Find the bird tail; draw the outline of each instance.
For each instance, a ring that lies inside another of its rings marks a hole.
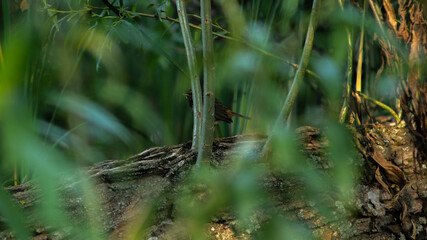
[[[231,110],[229,115],[243,118],[248,120],[252,119],[250,117],[246,116],[233,112],[231,112]]]

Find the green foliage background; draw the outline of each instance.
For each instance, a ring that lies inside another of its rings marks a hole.
[[[40,185],[43,196],[40,206],[40,216],[53,228],[63,229],[72,225],[70,232],[83,239],[103,238],[98,231],[99,220],[88,212],[89,228],[83,228],[68,221],[58,202],[56,187],[65,182],[84,178],[77,169],[103,160],[125,158],[150,147],[176,144],[191,140],[192,126],[192,114],[182,94],[190,88],[185,51],[179,24],[163,18],[177,18],[174,2],[166,0],[136,1],[112,1],[127,17],[121,18],[106,9],[102,1],[45,0],[41,1],[29,1],[28,9],[21,11],[10,1],[3,1],[3,9],[1,45],[4,60],[0,74],[0,180],[4,186],[12,185],[16,168],[18,184],[32,180]],[[217,137],[248,133],[269,134],[289,88],[295,69],[284,61],[299,63],[311,9],[311,1],[265,1],[257,0],[235,1],[214,1],[213,10],[214,22],[223,28],[214,27],[216,33],[235,38],[233,40],[215,37],[216,85],[216,97],[235,111],[253,117],[250,121],[235,119],[232,125],[221,124],[217,130]],[[345,27],[357,32],[361,29],[361,11],[350,4],[340,10],[337,1],[322,1],[321,9],[309,69],[317,73],[320,79],[307,74],[301,87],[295,108],[287,125],[293,128],[304,125],[312,125],[325,129],[330,144],[329,155],[337,167],[331,179],[313,170],[307,171],[307,164],[297,149],[292,132],[284,130],[276,134],[272,147],[272,163],[281,170],[295,173],[304,179],[308,186],[307,196],[315,200],[329,185],[339,189],[344,200],[352,197],[348,193],[355,179],[350,162],[354,158],[350,134],[337,120],[345,89],[348,45]],[[193,180],[212,185],[217,178],[223,188],[210,187],[224,197],[207,209],[200,207],[200,212],[187,217],[197,225],[208,221],[211,214],[222,207],[231,205],[240,219],[246,219],[260,206],[259,201],[269,202],[268,193],[252,187],[268,170],[258,170],[247,161],[252,155],[236,159],[236,165],[231,172],[202,173]],[[377,43],[367,41],[364,71],[364,91],[374,98],[380,98],[386,103],[394,106],[397,80],[391,73],[383,74],[378,80],[374,77],[381,64]],[[259,234],[260,240],[295,236],[306,240],[307,229],[296,223],[291,223],[282,215],[273,212],[273,219]],[[30,233],[23,223],[26,219],[19,208],[13,206],[5,190],[0,190],[0,212],[19,238],[26,239]],[[96,202],[96,196],[92,196],[90,181],[81,181],[79,187],[85,194],[87,205]],[[367,39],[372,39],[377,30],[372,16],[367,16]],[[196,50],[201,60],[201,35],[199,30],[192,29]],[[190,0],[188,12],[199,15],[197,5]],[[192,15],[189,21],[200,26],[200,20]],[[194,229],[190,229],[199,239],[204,237]],[[139,13],[152,14],[148,17],[138,16]],[[294,226],[284,229],[278,226]],[[384,114],[380,109],[376,114]]]

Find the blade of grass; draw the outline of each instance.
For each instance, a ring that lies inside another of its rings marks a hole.
[[[256,78],[254,77],[251,82],[247,85],[247,88],[244,93],[244,98],[241,99],[246,101],[244,103],[244,108],[243,115],[249,116],[250,114],[252,104],[250,104],[252,101],[254,87],[254,83]],[[281,2],[282,1],[275,1],[274,6],[272,6],[272,10],[269,15],[265,23],[267,30],[267,32],[264,43],[265,44],[264,46],[268,43],[273,23]],[[240,133],[244,132],[247,126],[248,121],[246,120],[242,120],[241,128],[240,129]],[[258,60],[258,64],[261,62],[262,58],[261,56]],[[263,67],[260,64],[259,67]]]
[[[256,0],[252,1],[251,12],[251,16],[252,24],[253,26],[256,22],[259,14],[259,11],[261,0]]]
[[[351,84],[353,68],[352,66],[353,64],[353,53],[352,36],[352,32],[348,29],[347,28],[348,42],[348,48],[347,69],[347,79],[345,87],[346,91],[346,93],[342,107],[340,112],[339,121],[340,123],[344,123],[345,121],[348,109],[348,104],[350,96],[351,88]]]
[[[400,123],[400,119],[394,110],[390,107],[383,103],[368,96],[360,92],[357,93],[367,100],[373,103],[389,112],[395,119],[396,120],[396,124],[398,124]]]
[[[54,142],[54,143],[51,147],[51,148],[55,148],[61,141],[67,137],[73,132],[82,126],[86,124],[86,122],[84,122],[72,128],[66,132]]]
[[[350,96],[351,88],[351,84],[353,69],[353,35],[352,30],[350,30],[347,26],[346,29],[348,45],[347,72],[346,93],[342,107],[340,112],[339,121],[340,123],[344,123],[345,121],[348,109],[348,104]],[[338,0],[339,4],[342,11],[344,10],[344,6],[343,5],[342,0]]]
[[[82,51],[80,51],[75,61],[72,69],[65,83],[62,88],[60,93],[56,101],[56,102],[53,113],[52,112],[52,117],[50,118],[50,122],[46,131],[44,141],[47,141],[47,137],[49,136],[50,130],[53,125],[54,120],[56,116],[58,109],[63,98],[63,96],[68,85],[75,75],[78,68],[81,62],[82,57],[84,52]]]
[[[232,36],[237,39],[244,39],[248,32],[248,29],[243,11],[239,3],[235,0],[230,0],[224,1],[218,1],[221,5],[226,19],[229,26],[231,28]],[[235,87],[236,88],[234,98],[233,107],[234,111],[241,113],[247,98],[243,97],[247,95],[248,81],[243,82],[238,82]],[[242,125],[246,120],[240,118],[236,118],[232,125],[233,129],[232,130],[233,135],[237,135],[240,133],[239,130]],[[245,48],[234,43],[231,43],[229,48],[234,50],[234,53],[245,51]],[[252,12],[255,18],[257,17],[259,8]],[[253,81],[254,77],[250,80]],[[228,135],[229,133],[232,131],[228,131]],[[254,8],[254,5],[251,6]]]
[[[356,82],[355,91],[357,92],[361,92],[362,86],[361,77],[362,79],[362,68],[363,62],[364,38],[365,22],[366,8],[367,0],[364,0],[361,31],[358,57],[358,62],[356,76]],[[358,111],[358,112],[355,116],[357,123],[360,125],[362,121],[360,113],[360,111]],[[356,104],[361,105],[361,101],[356,94]]]
[[[364,0],[363,10],[362,21],[361,33],[360,40],[359,48],[358,61],[357,69],[356,84],[356,89],[354,89],[358,92],[361,92],[362,85],[361,81],[362,75],[363,53],[364,37],[365,22],[366,8],[366,0]]]
[[[181,67],[169,54],[156,40],[150,37],[150,34],[147,33],[141,25],[138,29],[146,39],[153,47],[154,45],[154,49],[157,49],[159,53],[160,53],[170,62],[187,78],[190,79],[190,78],[188,75]],[[128,21],[123,21],[124,23],[128,23]]]
[[[242,84],[240,84],[235,87],[235,88],[233,96],[233,107],[235,111],[236,112],[240,113],[243,103],[242,93],[241,86]],[[236,118],[235,122],[233,124],[233,129],[232,134],[234,135],[238,135],[239,133],[239,128],[241,125],[241,120],[240,118]],[[245,89],[247,82],[243,83],[243,89]],[[243,113],[241,113],[244,115],[247,115]]]

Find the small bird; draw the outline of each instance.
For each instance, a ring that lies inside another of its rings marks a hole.
[[[241,117],[242,118],[250,120],[252,118],[233,112],[222,104],[219,100],[215,98],[215,113],[214,118],[215,116],[215,122],[223,121],[227,123],[232,123],[232,121],[231,116]],[[186,98],[191,109],[193,108],[193,104],[192,91],[190,90],[184,94]]]

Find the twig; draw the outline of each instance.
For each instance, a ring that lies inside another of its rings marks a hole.
[[[224,32],[228,34],[230,34],[230,32],[224,28],[222,27],[218,24],[216,24],[212,23],[212,26],[218,29],[219,29]],[[187,14],[187,16],[191,16],[197,18],[201,20],[201,17],[195,14]]]
[[[220,33],[212,32],[213,35],[221,38],[229,40],[238,42],[244,44],[249,47],[265,55],[273,58],[283,62],[291,66],[297,70],[299,66],[282,57],[276,55],[263,49],[252,44],[243,39],[236,38],[221,34]],[[147,18],[160,19],[169,21],[177,23],[181,22],[177,19],[172,18],[167,16],[161,17],[154,14],[152,14],[133,12],[128,10],[124,10],[123,12],[132,16],[147,17]],[[317,74],[310,70],[306,70],[307,74],[308,74],[317,79],[319,79],[319,76]],[[101,7],[97,7],[88,5],[86,6],[91,9],[102,10],[108,10],[108,8]],[[189,26],[194,29],[201,30],[202,30],[202,28],[196,25],[189,23]],[[229,33],[229,30],[224,32]]]
[[[109,9],[114,12],[117,16],[122,17],[119,10],[110,3],[109,2],[108,0],[102,0],[107,7],[108,5],[108,9]]]

